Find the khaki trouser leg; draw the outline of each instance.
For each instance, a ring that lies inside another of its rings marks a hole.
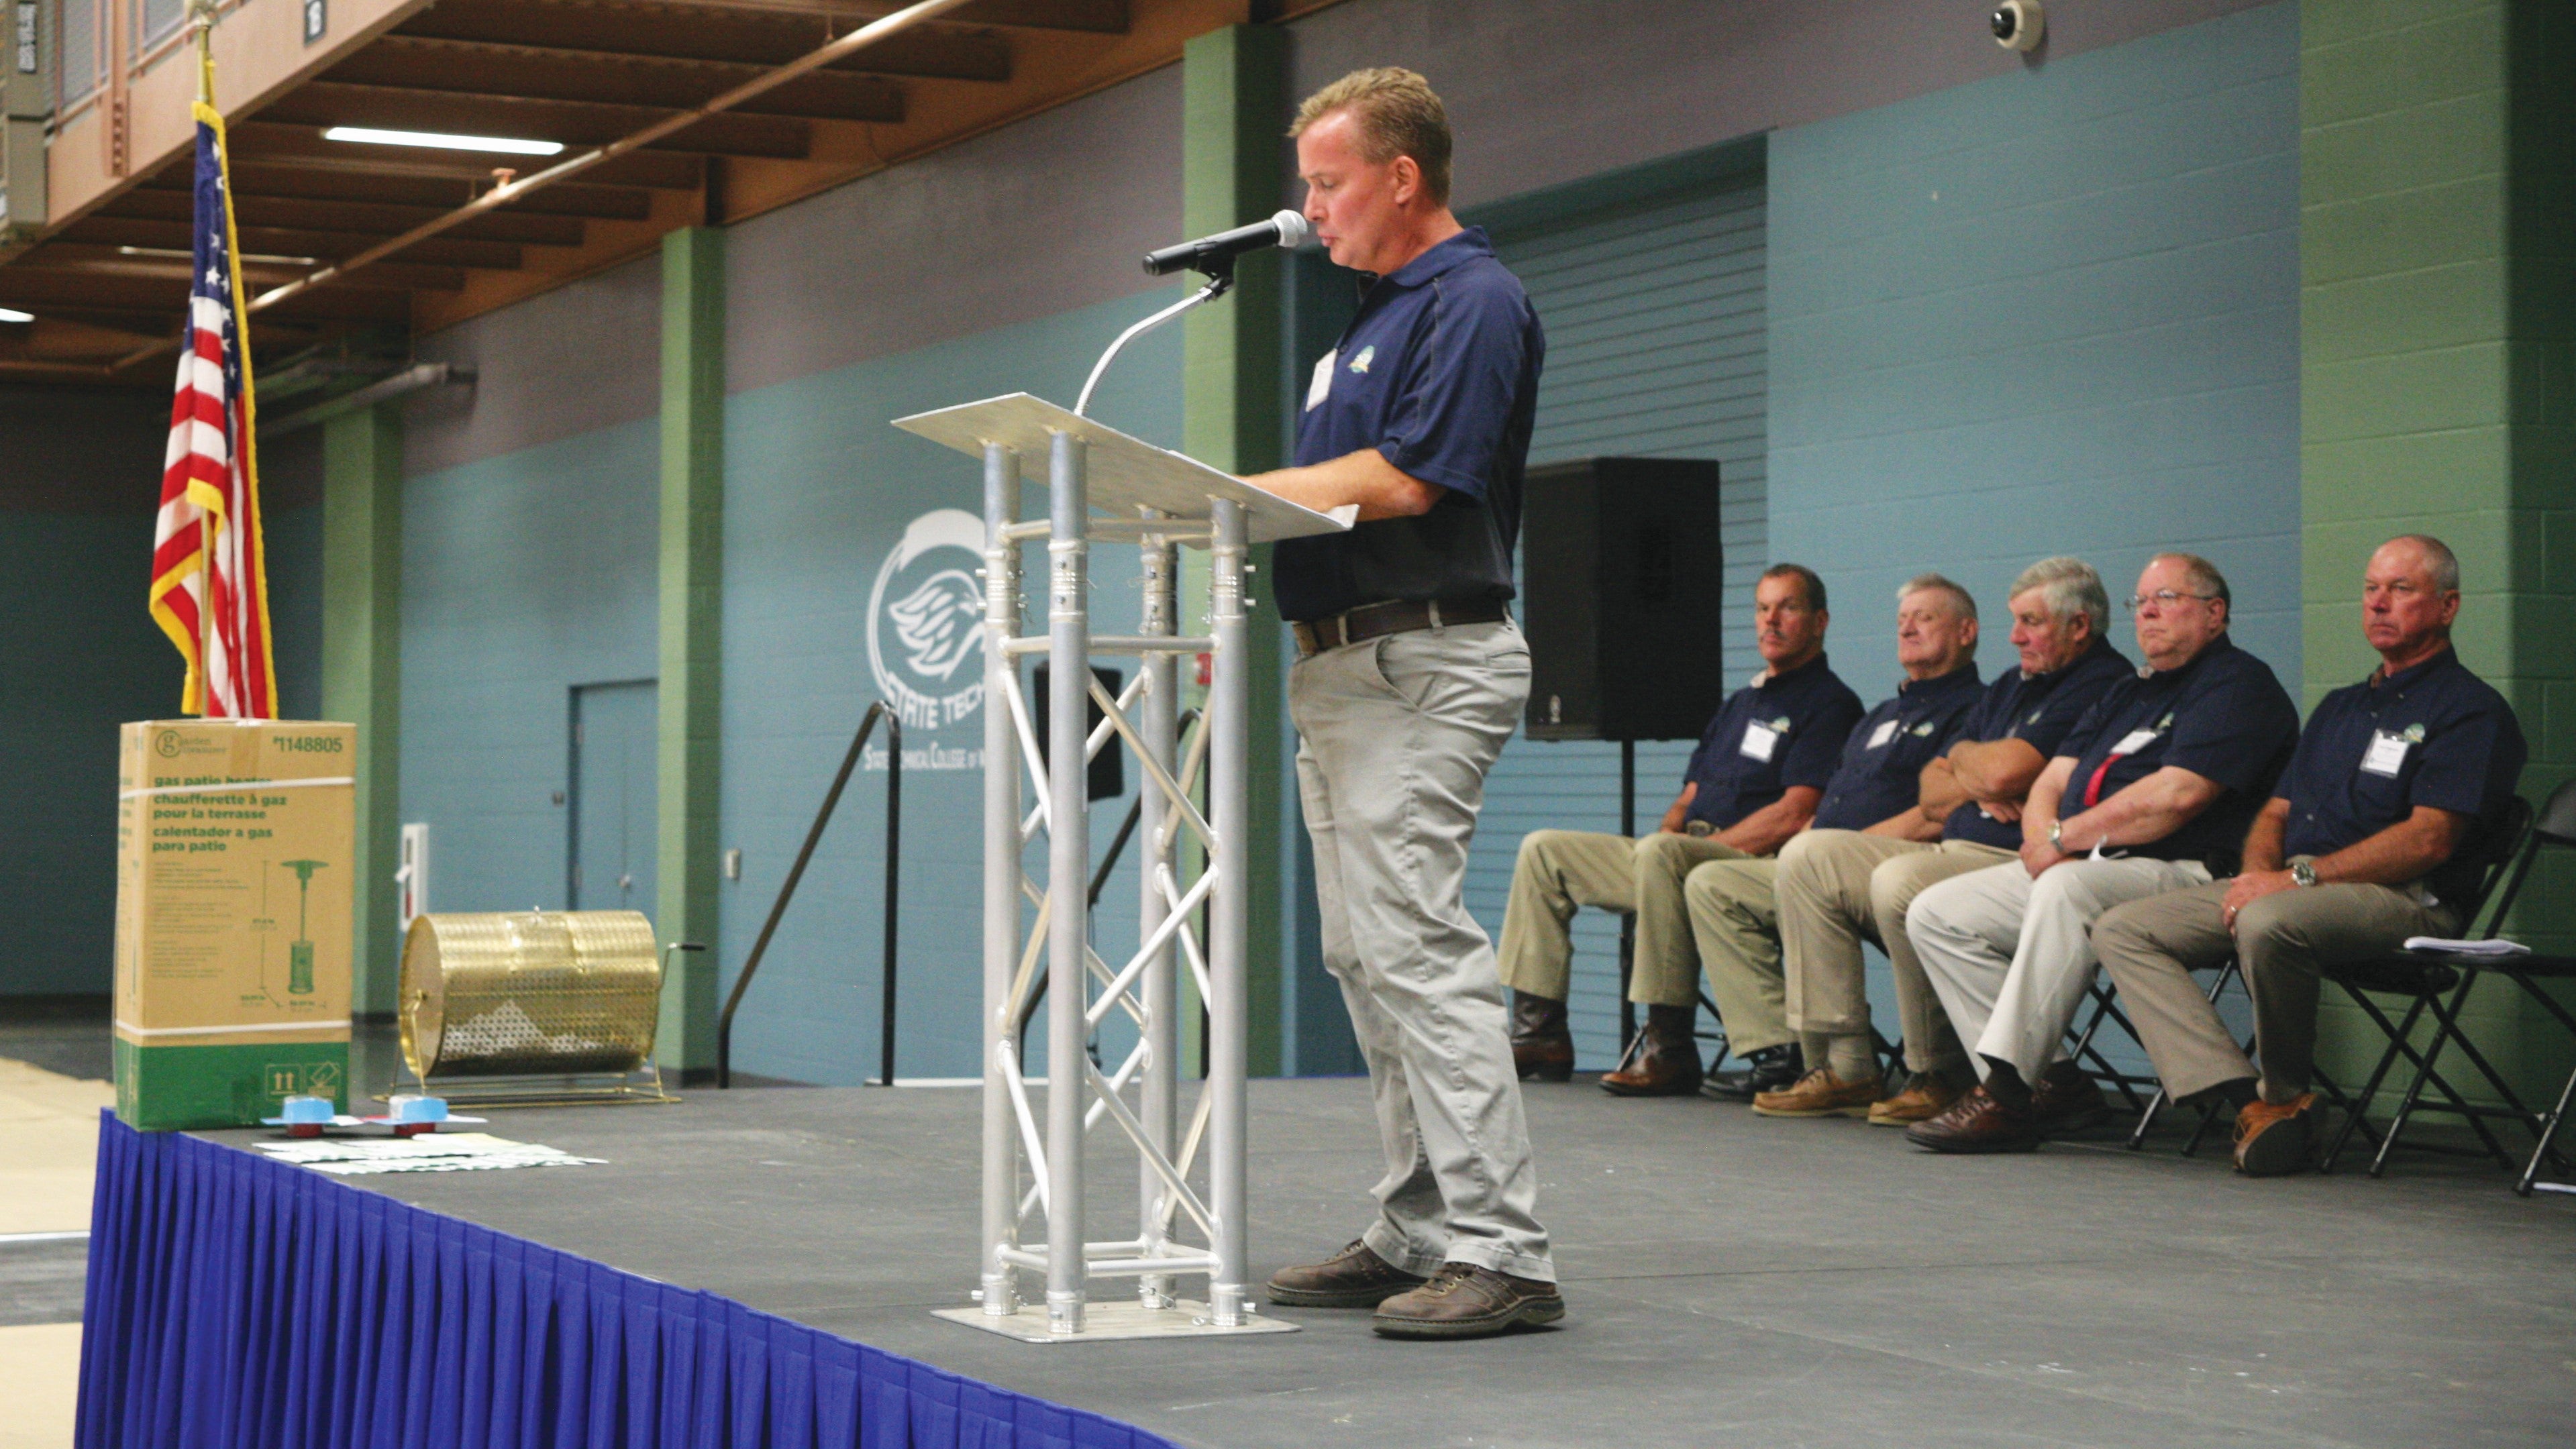
[[[2236,935],[2241,961],[2255,1003],[2263,1098],[2281,1105],[2309,1090],[2313,1069],[2320,966],[2325,963],[2366,958],[2399,949],[2411,935],[2447,935],[2458,927],[2455,911],[2425,908],[2407,894],[2384,886],[2330,884],[2278,892],[2250,903],[2237,918]]]
[[[1954,877],[2018,859],[2015,852],[1971,841],[1943,841],[1934,849],[1892,857],[1872,872],[1868,884],[1868,908],[1876,923],[1876,937],[1889,957],[1908,1071],[1954,1074],[1966,1065],[1966,1051],[1927,975],[1905,925],[1907,911],[1924,889]]]
[[[1853,1036],[1871,1030],[1862,942],[1879,934],[1871,908],[1870,882],[1881,865],[1911,854],[1932,854],[1931,845],[1846,830],[1808,830],[1795,837],[1781,850],[1777,897],[1786,979],[1786,1026],[1794,1031]]]
[[[1749,859],[1744,853],[1705,837],[1661,831],[1638,838],[1633,851],[1634,891],[1637,915],[1630,1000],[1647,1005],[1686,1006],[1696,1003],[1701,968],[1683,888],[1691,869],[1710,860]]]
[[[1571,955],[1570,924],[1578,908],[1588,906],[1623,913],[1634,911],[1635,843],[1630,837],[1594,832],[1539,830],[1525,836],[1519,849],[1498,950],[1499,978],[1512,991],[1561,1002],[1568,997]]]
[[[1781,862],[1767,857],[1707,861],[1694,867],[1684,881],[1684,893],[1696,946],[1727,1038],[1727,1051],[1739,1057],[1793,1040],[1786,1021],[1785,996],[1775,886]]]
[[[2128,902],[2104,914],[2094,925],[2090,939],[2169,1096],[2184,1100],[2226,1081],[2252,1078],[2256,1073],[2191,972],[2218,966],[2236,951],[2235,942],[2222,921],[2222,903],[2231,883],[2223,881]]]

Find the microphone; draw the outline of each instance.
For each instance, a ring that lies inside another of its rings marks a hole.
[[[1294,249],[1311,239],[1313,229],[1299,212],[1284,209],[1267,220],[1151,252],[1142,259],[1146,274],[1158,276],[1185,269],[1216,275],[1240,254],[1273,246]]]

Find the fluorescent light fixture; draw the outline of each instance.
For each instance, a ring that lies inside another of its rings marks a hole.
[[[525,139],[422,132],[349,126],[334,126],[323,131],[324,140],[552,157],[565,149],[563,143]]]
[[[168,258],[193,262],[194,252],[189,250],[121,245],[116,249],[121,256],[144,258]],[[318,265],[319,258],[292,255],[244,253],[239,255],[239,260],[247,263],[304,266]]]
[[[0,307],[0,323],[28,323],[35,320],[33,314],[15,309]]]

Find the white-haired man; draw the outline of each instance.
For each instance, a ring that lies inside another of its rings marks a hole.
[[[1770,1116],[1865,1115],[1875,1125],[1905,1126],[1938,1114],[1974,1082],[1965,1055],[1903,927],[1914,898],[1939,881],[2015,859],[2022,802],[2066,736],[2113,682],[2133,669],[2105,637],[2110,603],[2098,572],[2077,558],[2055,557],[2032,564],[2014,580],[2008,600],[2018,667],[1995,678],[1964,722],[1959,739],[1922,771],[1920,816],[1938,837],[1819,829],[1797,838],[1782,852],[1778,889],[1789,1026],[1799,1034],[1805,1071],[1791,1081],[1760,1081],[1755,1110]],[[1879,943],[1891,964],[1908,1078],[1904,1090],[1887,1097],[1878,1079],[1862,942]]]

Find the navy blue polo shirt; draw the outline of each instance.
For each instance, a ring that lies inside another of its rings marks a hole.
[[[2031,745],[2044,761],[2059,755],[2062,742],[2115,680],[2135,673],[2133,664],[2106,640],[2097,636],[2085,654],[2052,672],[2025,676],[2017,667],[2001,675],[1987,689],[1962,726],[1958,739],[1981,744],[2016,737]],[[1957,806],[1944,823],[1944,839],[1972,841],[2004,849],[2018,849],[2023,838],[2019,821],[1998,821],[1973,800]]]
[[[2267,664],[2238,648],[2223,632],[2190,661],[2169,671],[2140,670],[2113,682],[2057,751],[2077,761],[2059,806],[2060,819],[2070,818],[2167,765],[2188,770],[2223,786],[2226,793],[2172,834],[2153,842],[2112,848],[2130,856],[2211,863],[2213,874],[2232,873],[2247,829],[2296,746],[2299,723],[2295,706]]]
[[[1920,771],[1947,749],[1979,696],[1979,677],[1972,663],[1938,677],[1901,682],[1898,693],[1871,710],[1850,730],[1838,767],[1828,782],[1812,824],[1815,828],[1861,830],[1920,804]]]
[[[1729,697],[1707,727],[1687,766],[1685,781],[1699,788],[1685,816],[1720,830],[1779,800],[1789,788],[1804,786],[1823,791],[1833,778],[1846,738],[1864,711],[1858,696],[1832,673],[1821,651],[1813,661],[1783,674],[1761,678]]]
[[[2436,808],[2475,818],[2483,829],[2500,824],[2527,757],[2526,743],[2510,703],[2447,650],[2384,679],[2376,676],[2332,692],[2315,709],[2275,793],[2290,805],[2283,844],[2286,855],[2324,855],[2343,849],[2406,819],[2417,806]]]
[[[1368,286],[1357,314],[1309,379],[1297,432],[1295,463],[1305,467],[1376,447],[1396,469],[1445,490],[1427,514],[1359,523],[1345,533],[1281,541],[1272,555],[1273,588],[1282,616],[1293,621],[1320,620],[1364,604],[1395,600],[1498,601],[1513,598],[1513,559],[1521,515],[1523,479],[1545,349],[1541,325],[1519,281],[1498,261],[1482,228],[1468,228]]]

